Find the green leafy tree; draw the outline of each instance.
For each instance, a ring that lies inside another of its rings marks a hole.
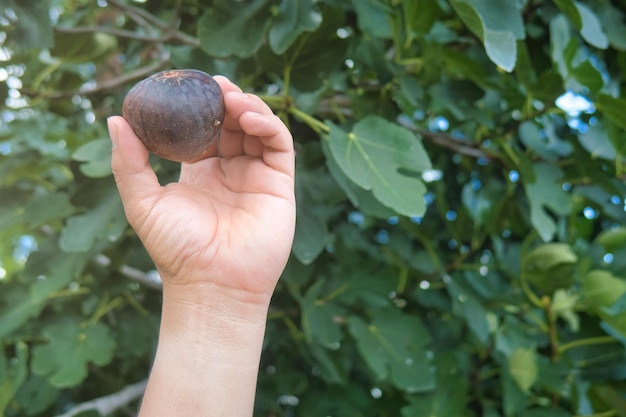
[[[260,373],[256,409],[257,416],[603,416],[626,416],[626,79],[626,2],[622,0],[254,0],[172,1],[0,0],[0,276],[0,416],[132,415],[149,371],[156,340],[160,308],[159,279],[139,241],[127,225],[110,171],[110,145],[104,123],[107,116],[120,113],[124,95],[135,82],[165,68],[190,68],[226,75],[247,91],[260,95],[291,128],[297,147],[298,222],[292,257],[272,301]],[[177,179],[178,165],[155,157],[152,162],[163,184]]]

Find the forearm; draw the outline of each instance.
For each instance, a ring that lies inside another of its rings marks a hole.
[[[198,296],[201,302],[171,297],[165,289],[163,311],[158,348],[150,378],[138,417],[219,416],[247,417],[252,416],[260,356],[264,334],[267,308],[264,304],[234,303],[228,306],[229,312],[222,308],[227,302],[221,303],[216,299]]]

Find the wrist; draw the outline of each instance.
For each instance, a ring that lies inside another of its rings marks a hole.
[[[219,345],[228,344],[235,348],[241,334],[243,345],[250,341],[250,336],[255,335],[262,340],[266,323],[270,297],[242,292],[234,289],[217,287],[209,284],[203,284],[201,288],[163,284],[163,302],[161,324],[161,335],[165,337],[174,336],[178,339],[186,339],[191,337],[199,343],[207,343]]]
[[[216,289],[212,291],[193,291],[190,287],[173,286],[164,284],[164,292],[160,336],[154,364],[139,416],[160,417],[179,415],[203,415],[248,416],[252,415],[258,371],[267,315],[268,300]]]

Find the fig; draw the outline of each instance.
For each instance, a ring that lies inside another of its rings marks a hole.
[[[211,145],[219,137],[225,113],[224,99],[220,86],[209,74],[193,69],[181,69],[158,72],[136,84],[127,94],[123,103],[122,115],[149,151],[162,158],[178,162],[193,162],[206,156]]]

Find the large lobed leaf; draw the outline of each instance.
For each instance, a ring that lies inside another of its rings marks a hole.
[[[352,181],[364,189],[372,191],[374,196],[383,204],[406,216],[420,216],[424,214],[425,208],[423,197],[426,190],[424,184],[416,175],[431,167],[430,160],[419,139],[411,132],[379,117],[371,116],[356,123],[349,133],[330,122],[329,146],[332,155],[340,168]]]

